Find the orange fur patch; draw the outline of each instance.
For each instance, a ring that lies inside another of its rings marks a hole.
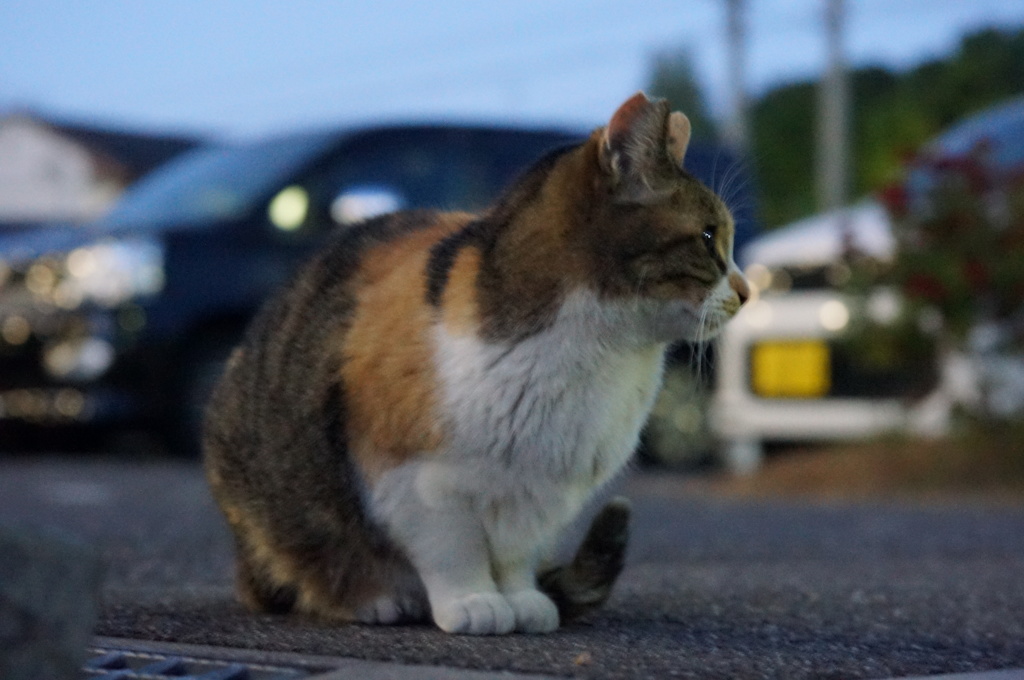
[[[534,203],[524,206],[516,224],[505,234],[506,252],[515,253],[516,259],[504,259],[498,264],[508,272],[507,278],[518,282],[527,297],[540,298],[550,294],[552,288],[567,280],[570,288],[584,284],[588,278],[586,256],[568,247],[570,232],[579,222],[576,201],[597,180],[592,178],[593,170],[584,151],[565,157],[559,165],[553,169],[541,194]],[[597,145],[600,132],[595,132],[589,144]]]
[[[259,523],[244,510],[226,499],[223,494],[218,494],[220,506],[229,524],[237,536],[241,537],[249,553],[253,568],[263,572],[265,578],[279,585],[294,583],[298,572],[291,562],[270,539]],[[245,588],[240,588],[238,594],[245,605],[253,611],[260,611],[262,608],[259,602]]]
[[[356,279],[359,295],[351,326],[342,342],[345,357],[341,376],[347,393],[359,396],[347,402],[350,452],[366,476],[370,479],[422,452],[435,450],[441,445],[443,433],[437,407],[438,379],[435,371],[430,331],[434,312],[425,299],[425,270],[431,246],[464,224],[471,217],[464,214],[447,214],[439,216],[434,225],[378,247],[368,253]]]
[[[458,334],[469,334],[479,329],[479,311],[476,290],[476,281],[480,266],[481,254],[477,248],[464,248],[458,254],[449,273],[442,303],[444,325],[452,332]]]

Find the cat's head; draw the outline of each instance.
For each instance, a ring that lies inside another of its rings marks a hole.
[[[659,334],[669,339],[704,340],[714,336],[750,295],[749,286],[733,260],[734,220],[724,202],[682,167],[691,132],[689,120],[681,112],[672,112],[664,100],[652,101],[639,92],[618,108],[606,127],[597,129],[589,142],[598,170],[592,175],[596,194],[584,236],[593,266],[591,274],[602,297],[633,301],[656,311]]]

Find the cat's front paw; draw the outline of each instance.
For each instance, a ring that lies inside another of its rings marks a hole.
[[[558,628],[560,621],[557,608],[550,598],[536,590],[525,590],[505,595],[515,614],[515,630],[524,633],[545,633],[553,631]]]
[[[443,630],[450,633],[481,635],[508,634],[516,628],[516,615],[503,595],[496,593],[476,593],[455,599],[449,602],[434,607],[433,616],[436,624]]]

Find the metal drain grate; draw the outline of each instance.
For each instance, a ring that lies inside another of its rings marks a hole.
[[[98,678],[105,680],[295,680],[311,677],[309,670],[258,664],[222,661],[212,659],[103,648],[91,648],[91,656],[83,667],[83,678],[89,679]]]

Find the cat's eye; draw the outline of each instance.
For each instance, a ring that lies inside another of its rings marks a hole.
[[[713,224],[706,224],[701,236],[707,250],[708,254],[721,272],[724,273],[727,268],[723,259],[717,247],[717,225]]]
[[[714,254],[717,229],[716,225],[711,224],[705,226],[702,236],[704,242],[710,253]]]

